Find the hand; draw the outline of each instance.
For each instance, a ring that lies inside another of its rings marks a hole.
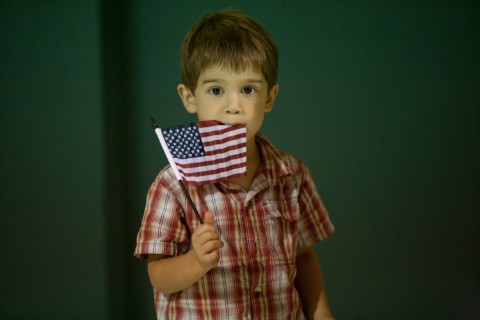
[[[197,227],[192,235],[192,244],[194,253],[197,260],[203,268],[207,271],[213,268],[218,264],[220,257],[219,249],[223,247],[223,242],[219,239],[217,231],[216,232],[215,221],[213,215],[210,211],[206,211],[204,218],[204,224],[196,226]]]

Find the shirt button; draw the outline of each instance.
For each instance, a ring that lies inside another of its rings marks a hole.
[[[262,291],[261,287],[256,287],[254,290],[256,294],[260,294]]]

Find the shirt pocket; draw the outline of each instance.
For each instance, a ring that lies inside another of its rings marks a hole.
[[[297,241],[298,236],[297,231],[297,222],[299,218],[299,206],[296,199],[291,200],[273,201],[269,200],[263,202],[263,207],[265,222],[265,232],[270,251],[272,252],[272,260],[278,264],[295,264]]]

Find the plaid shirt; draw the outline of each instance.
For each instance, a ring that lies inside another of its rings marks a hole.
[[[302,317],[301,303],[294,285],[296,270],[295,258],[298,249],[307,247],[326,238],[333,232],[334,228],[319,196],[306,166],[298,159],[277,149],[264,137],[257,135],[257,144],[260,150],[262,162],[249,191],[247,192],[228,182],[199,186],[187,185],[189,193],[198,209],[202,214],[207,210],[213,212],[220,239],[224,242],[219,264],[188,289],[169,295],[154,290],[157,319],[298,319]],[[181,255],[190,248],[188,233],[179,219],[182,215],[193,232],[196,222],[196,217],[171,169],[168,165],[159,174],[149,190],[143,220],[137,238],[137,244],[134,255],[145,260],[149,254],[161,254],[169,256]]]

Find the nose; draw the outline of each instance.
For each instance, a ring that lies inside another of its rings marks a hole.
[[[226,108],[225,110],[227,114],[236,114],[240,113],[241,108],[240,95],[235,93],[231,93],[233,94],[230,94],[226,103]]]

